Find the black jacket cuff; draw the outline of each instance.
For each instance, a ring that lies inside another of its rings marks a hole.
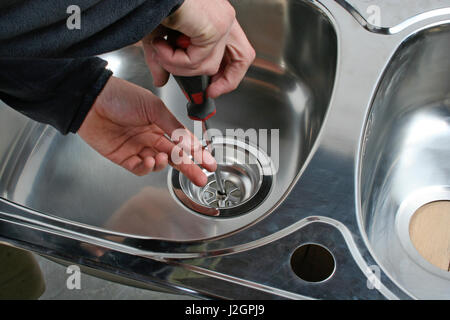
[[[100,94],[107,82],[113,74],[111,70],[107,69],[101,69],[97,79],[87,91],[83,100],[77,111],[69,128],[69,132],[76,133],[79,129],[98,96]]]
[[[106,69],[107,62],[97,57],[70,59],[0,59],[0,99],[17,111],[37,121],[51,125],[63,134],[71,132],[77,132],[95,100],[112,74],[110,70]]]

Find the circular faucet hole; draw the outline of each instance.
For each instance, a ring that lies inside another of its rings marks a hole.
[[[443,270],[450,271],[450,201],[436,201],[424,205],[417,210],[413,215],[410,221],[409,230],[411,240],[414,246],[421,256],[434,265]]]
[[[307,282],[321,282],[330,278],[334,272],[335,268],[335,260],[331,252],[326,248],[320,245],[314,244],[306,244],[297,248],[291,256],[291,268],[298,277]]]

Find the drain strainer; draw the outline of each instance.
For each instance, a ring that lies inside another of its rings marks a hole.
[[[223,208],[232,207],[242,202],[242,194],[240,187],[235,184],[231,181],[227,180],[223,180],[223,184],[225,189],[225,194],[220,193],[217,187],[217,182],[214,178],[214,180],[208,183],[205,188],[202,189],[202,201],[207,205],[217,208]]]
[[[233,217],[247,213],[257,207],[267,197],[273,182],[273,167],[268,156],[255,146],[232,138],[219,138],[214,139],[213,145],[217,162],[221,173],[221,177],[225,190],[225,194],[220,193],[214,173],[204,171],[208,178],[207,186],[201,187],[196,186],[181,173],[173,169],[169,170],[169,185],[178,199],[187,207],[199,213],[211,216],[228,217]]]

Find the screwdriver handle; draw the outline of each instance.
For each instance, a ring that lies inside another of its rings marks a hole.
[[[211,81],[211,77],[204,75],[199,76],[193,76],[189,77],[179,76],[173,76],[188,100],[187,109],[188,116],[193,120],[201,121],[205,121],[215,115],[216,111],[216,107],[213,99],[207,97],[206,91]],[[190,38],[178,32],[171,32],[168,36],[168,41],[174,48],[187,49],[191,43]]]

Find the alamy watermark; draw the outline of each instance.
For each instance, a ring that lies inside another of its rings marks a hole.
[[[252,147],[256,152],[256,157],[250,157],[244,152],[238,152],[238,148],[227,148],[225,150],[220,150],[214,154],[215,160],[219,163],[225,163],[227,159],[235,159],[237,162],[245,164],[256,164],[256,162],[268,157],[263,156],[266,155],[270,158],[270,164],[260,164],[264,166],[270,165],[272,174],[276,174],[279,168],[280,152],[280,129],[256,129],[252,128],[244,129],[238,128],[230,129],[226,129],[225,132],[214,128],[209,129],[204,133],[202,123],[197,121],[194,124],[194,136],[185,129],[175,129],[170,138],[177,145],[172,150],[170,157],[173,164],[177,165],[186,164],[190,164],[192,159],[186,155],[190,153],[197,164],[207,164],[203,151],[206,146],[206,141],[211,140],[215,141],[219,138],[223,140],[240,142],[240,145],[247,151]]]
[[[69,16],[66,21],[66,25],[69,30],[80,30],[81,28],[81,8],[77,5],[70,5],[69,7],[68,5],[66,12]]]
[[[381,8],[377,5],[371,5],[367,7],[366,11],[367,15],[368,13],[367,22],[375,26],[381,26]]]
[[[81,274],[80,267],[76,265],[71,265],[67,267],[66,272],[67,274],[71,274],[67,277],[66,284],[67,289],[72,290],[80,290],[81,288]]]
[[[380,267],[376,265],[372,265],[367,267],[366,272],[367,281],[366,284],[368,289],[375,289],[380,290],[381,286],[381,272]]]

